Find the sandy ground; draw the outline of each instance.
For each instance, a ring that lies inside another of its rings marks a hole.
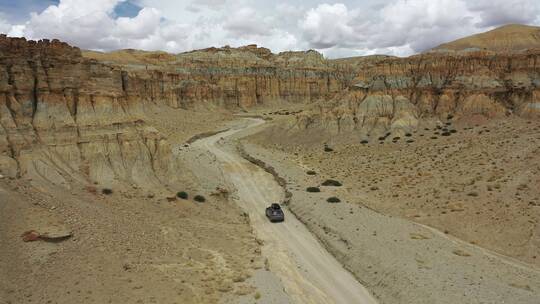
[[[110,195],[102,194],[100,186],[72,184],[67,187],[56,186],[39,180],[0,178],[0,303],[217,303],[225,298],[233,299],[231,303],[236,303],[240,297],[254,299],[256,282],[271,282],[272,278],[259,274],[265,263],[260,254],[260,248],[245,213],[225,195],[213,195],[215,188],[201,183],[187,167],[192,161],[189,157],[177,156],[182,171],[177,173],[184,186],[173,190],[167,197],[138,188],[115,188]],[[168,121],[155,126],[169,133],[172,145],[179,146],[196,132],[205,132],[213,128],[218,128],[227,120],[226,115],[195,114],[184,110],[169,111],[165,114],[156,109],[156,115],[167,115]],[[70,238],[55,242],[45,241],[23,242],[21,235],[26,231],[35,230],[41,233],[52,229],[71,234]],[[174,198],[176,191],[185,191],[190,195],[188,200]],[[207,202],[199,203],[192,199],[197,194],[205,195]]]
[[[284,152],[298,165],[324,173],[325,177],[340,181],[352,193],[362,199],[363,204],[382,213],[404,218],[430,226],[469,242],[540,267],[540,122],[513,118],[487,122],[447,121],[449,128],[458,131],[447,137],[443,136],[433,123],[423,121],[417,131],[394,142],[391,135],[385,140],[373,140],[367,144],[361,144],[357,137],[323,135],[312,130],[298,133],[278,127],[269,129],[253,140],[267,148]],[[324,142],[335,151],[324,152]]]
[[[499,255],[483,248],[467,243],[428,227],[406,220],[378,213],[363,204],[363,199],[348,191],[346,187],[321,187],[320,193],[310,193],[306,191],[307,187],[320,184],[325,178],[324,171],[312,176],[305,173],[308,168],[299,166],[290,160],[290,156],[276,151],[270,151],[259,146],[245,143],[245,149],[251,155],[264,161],[275,169],[287,182],[287,188],[293,193],[289,207],[337,258],[348,269],[379,299],[380,303],[537,303],[540,296],[540,270],[517,260]],[[341,198],[341,203],[328,203],[326,199],[333,196]]]
[[[220,134],[200,140],[193,144],[192,149],[209,152],[215,156],[218,164],[222,166],[229,183],[235,188],[236,201],[249,215],[257,236],[264,244],[262,254],[267,260],[268,269],[279,277],[286,293],[292,302],[297,303],[376,303],[372,297],[356,280],[350,273],[343,268],[333,256],[329,254],[296,217],[285,209],[286,222],[274,224],[268,221],[264,214],[264,210],[270,203],[283,201],[283,192],[271,175],[239,156],[235,149],[226,144],[230,138],[234,141],[234,136],[243,130],[243,126]],[[250,120],[253,127],[264,122],[261,120]]]

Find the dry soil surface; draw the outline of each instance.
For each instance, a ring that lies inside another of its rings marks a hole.
[[[536,210],[537,187],[532,189],[538,175],[535,161],[538,139],[537,124],[524,122],[522,129],[513,124],[499,122],[502,127],[515,128],[512,136],[498,136],[492,125],[464,129],[458,127],[458,132],[463,134],[445,139],[431,139],[435,130],[425,130],[413,135],[414,143],[394,142],[344,145],[333,145],[334,152],[325,152],[322,145],[293,146],[294,138],[287,138],[285,133],[271,134],[272,128],[250,137],[250,142],[265,143],[261,145],[245,144],[246,151],[274,168],[285,181],[292,196],[289,208],[366,287],[384,303],[537,303],[540,298],[540,270],[532,262],[534,258],[520,260],[462,240],[461,235],[474,235],[477,244],[503,244],[516,241],[513,236],[528,235],[534,239],[537,227]],[[496,201],[486,198],[492,196],[513,197],[521,179],[529,184],[511,204],[494,206]],[[459,193],[459,199],[466,199],[460,210],[451,211],[445,201],[457,199]],[[442,219],[446,216],[453,216],[453,221],[424,221],[440,230],[421,224],[428,214]],[[431,194],[434,189],[445,195],[429,196],[430,205],[421,197],[412,196],[414,192]],[[508,191],[489,190],[488,185],[498,182]],[[338,180],[343,186],[322,186],[327,179]],[[342,202],[333,204],[326,201],[331,197],[338,197]],[[318,187],[321,192],[306,192],[307,187]],[[477,196],[466,195],[476,185]],[[539,246],[534,243],[524,247],[538,250]],[[465,190],[451,191],[459,183]],[[490,225],[483,230],[469,228]],[[425,216],[405,216],[411,212]],[[389,185],[401,181],[401,187]],[[314,176],[306,173],[311,170],[315,171]],[[488,234],[499,234],[498,239]],[[489,202],[493,207],[482,206]],[[475,184],[469,181],[477,177]],[[407,183],[401,180],[408,176]],[[496,173],[495,180],[489,180]]]
[[[194,142],[193,149],[207,151],[215,156],[219,165],[223,168],[224,174],[235,189],[235,199],[249,215],[257,237],[264,243],[262,254],[267,260],[267,268],[279,277],[290,300],[294,303],[377,303],[367,291],[318,241],[295,216],[285,209],[285,223],[270,223],[264,214],[264,210],[271,202],[278,202],[283,200],[283,191],[271,175],[253,164],[242,158],[234,148],[235,136],[245,128],[252,128],[262,123],[262,120],[249,119],[246,124],[222,133]]]

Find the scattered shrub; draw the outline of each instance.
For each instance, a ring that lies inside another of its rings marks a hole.
[[[338,203],[342,201],[339,198],[335,197],[331,197],[327,199],[327,202],[332,203]]]
[[[370,142],[368,140],[363,140],[359,143],[366,145],[364,144],[367,144]]]
[[[333,149],[327,146],[325,146],[324,149],[325,152],[330,152],[335,151]]]
[[[308,175],[315,175],[318,173],[314,172],[316,171],[310,170],[305,173]]]
[[[315,193],[320,192],[320,188],[316,187],[309,187],[305,190],[308,192]]]
[[[206,201],[206,198],[204,196],[200,195],[196,195],[194,198],[195,201],[200,202],[201,202],[201,203]]]
[[[449,136],[452,134],[449,132],[444,132],[440,135],[445,136]]]
[[[410,133],[406,133],[405,136],[408,137],[412,137],[412,134]]]
[[[394,136],[393,141],[397,141],[401,139],[400,137],[395,137]]]
[[[469,196],[476,197],[479,195],[478,192],[473,191],[471,193],[470,191],[467,195]]]
[[[113,190],[108,188],[104,188],[103,190],[102,188],[102,193],[106,195],[111,195],[113,192]]]
[[[453,129],[449,131],[451,132],[449,133],[457,133],[457,130]]]
[[[176,196],[177,194],[177,198],[178,197],[185,200],[189,198],[187,197],[189,197],[187,192],[183,191],[179,191],[181,192],[177,192]]]
[[[329,179],[325,181],[321,184],[324,186],[332,186],[337,187],[342,186],[342,183],[338,181]]]
[[[415,141],[411,139],[410,139],[405,142],[409,143],[413,143]]]
[[[382,136],[378,138],[379,141],[383,141],[386,140],[386,137]]]

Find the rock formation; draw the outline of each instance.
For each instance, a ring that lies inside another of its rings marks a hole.
[[[514,114],[526,117],[537,117],[540,112],[540,50],[499,53],[487,51],[431,52],[406,58],[379,56],[328,60],[315,51],[274,53],[256,46],[212,48],[174,55],[161,52],[146,52],[127,50],[109,53],[85,52],[56,40],[29,41],[8,37],[0,35],[0,172],[13,176],[29,175],[66,185],[73,181],[106,185],[124,184],[152,188],[174,182],[175,161],[171,161],[171,150],[165,138],[145,121],[145,111],[150,104],[162,107],[211,109],[218,107],[234,110],[282,101],[310,104],[311,110],[297,114],[296,128],[320,128],[332,132],[355,132],[363,136],[393,132],[405,132],[416,127],[420,118],[434,118],[478,116],[491,118]]]
[[[402,133],[415,128],[420,118],[445,119],[449,116],[463,118],[478,115],[489,119],[514,114],[525,117],[537,117],[540,113],[540,49],[521,52],[509,53],[496,53],[484,51],[452,53],[427,53],[406,58],[386,57],[377,57],[370,60],[361,59],[356,63],[353,58],[347,61],[354,67],[350,70],[353,75],[346,89],[329,101],[323,100],[315,104],[310,112],[306,112],[298,117],[297,124],[300,128],[319,126],[334,132],[357,131],[366,136],[372,133],[377,135],[389,131],[398,131]],[[340,66],[345,61],[340,60]]]
[[[144,123],[144,101],[137,96],[131,96],[127,90],[125,72],[81,57],[81,51],[56,40],[29,41],[0,36],[0,133],[0,170],[12,176],[28,176],[67,186],[73,182],[79,182],[84,184],[97,183],[108,186],[123,184],[130,186],[142,186],[150,188],[167,184],[173,180],[174,162],[170,161],[171,149],[157,131]]]
[[[239,48],[212,48],[174,55],[165,56],[161,53],[126,51],[120,51],[107,54],[85,51],[84,56],[107,62],[126,71],[126,89],[130,95],[135,95],[145,99],[158,100],[170,106],[187,108],[201,105],[225,107],[229,109],[246,108],[259,104],[265,104],[278,101],[301,102],[310,102],[337,93],[344,88],[343,73],[336,69],[318,53],[314,51],[300,52],[286,52],[276,55],[271,53],[268,49],[252,45]],[[159,55],[166,60],[156,59]]]

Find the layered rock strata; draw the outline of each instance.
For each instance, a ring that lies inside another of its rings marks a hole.
[[[149,188],[168,183],[173,176],[174,164],[171,160],[170,149],[165,139],[154,129],[144,123],[144,102],[137,96],[131,96],[127,89],[125,72],[81,57],[81,51],[56,40],[29,41],[1,36],[0,41],[0,119],[0,171],[11,176],[28,176],[67,186],[74,181],[112,186],[120,183],[128,185],[141,185]]]
[[[401,130],[407,131],[416,127],[420,118],[434,118],[443,120],[450,116],[458,118],[477,116],[488,118],[503,117],[507,115],[518,115],[524,117],[537,117],[540,113],[540,51],[531,50],[526,52],[512,53],[472,52],[444,53],[429,53],[406,58],[386,57],[377,57],[367,61],[362,59],[354,65],[354,60],[350,58],[349,63],[355,67],[351,71],[354,79],[348,83],[348,88],[329,101],[324,100],[317,103],[310,112],[306,112],[298,118],[298,127],[303,128],[318,126],[334,132],[360,131],[365,134]],[[343,59],[339,63],[343,65]]]

